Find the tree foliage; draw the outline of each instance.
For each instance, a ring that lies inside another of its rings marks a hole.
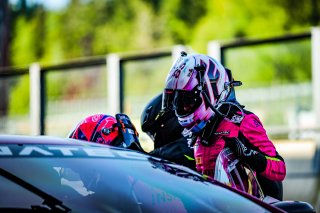
[[[165,47],[177,44],[191,45],[196,51],[205,52],[207,43],[212,40],[224,40],[239,37],[268,37],[296,31],[305,31],[310,27],[315,13],[311,0],[303,0],[283,1],[269,0],[254,2],[247,0],[239,0],[219,1],[205,0],[201,1],[185,0],[158,1],[136,0],[132,1],[122,0],[72,0],[66,9],[59,11],[51,11],[45,10],[39,5],[33,5],[31,10],[21,9],[14,18],[13,43],[11,50],[13,65],[20,65],[35,61],[42,61],[50,63],[67,59],[118,52]],[[319,11],[319,5],[317,5],[315,12]]]
[[[197,1],[191,0],[101,0],[71,0],[67,8],[59,11],[44,10],[42,5],[26,4],[27,0],[21,0],[15,5],[11,5],[12,13],[11,47],[10,52],[12,65],[26,65],[36,61],[49,64],[62,62],[71,59],[89,56],[100,55],[116,52],[137,51],[149,49],[167,47],[177,44],[189,45],[197,52],[206,53],[208,42],[214,40],[226,41],[235,38],[249,37],[258,38],[269,37],[282,35],[287,33],[308,31],[311,25],[319,22],[320,5],[314,0],[266,0],[262,1],[242,0],[230,0],[226,1],[208,0]],[[281,82],[287,81],[304,80],[310,78],[310,74],[305,73],[304,63],[309,63],[300,60],[300,55],[291,54],[282,46],[278,52],[281,55],[274,55],[271,49],[260,50],[256,53],[250,52],[252,50],[241,50],[231,53],[232,62],[228,63],[233,69],[237,69],[236,75],[246,70],[245,79],[249,82],[255,82],[259,80],[271,83],[275,75],[280,76]],[[308,44],[296,46],[294,51],[304,53]],[[241,58],[245,53],[251,57],[249,68]],[[22,91],[26,83],[21,83],[22,88],[15,91]]]
[[[319,20],[318,15],[319,7],[314,0],[305,0],[301,1],[295,0],[290,1],[284,0],[268,0],[256,2],[245,0],[214,1],[210,0],[199,1],[187,0],[158,1],[136,0],[132,1],[124,0],[72,0],[66,9],[59,11],[44,10],[42,5],[26,4],[26,0],[20,0],[17,5],[12,5],[12,10],[15,11],[13,19],[13,29],[11,53],[11,60],[13,65],[27,64],[34,61],[42,61],[50,63],[67,59],[118,52],[164,47],[179,44],[191,45],[194,49],[200,52],[205,52],[207,43],[212,40],[223,40],[238,37],[268,37],[294,31],[304,31]]]

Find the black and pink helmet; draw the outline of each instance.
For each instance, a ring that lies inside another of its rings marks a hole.
[[[147,133],[154,143],[154,148],[156,149],[161,147],[167,144],[177,140],[183,137],[182,135],[183,127],[179,123],[174,111],[170,110],[163,111],[161,110],[162,104],[162,98],[163,94],[161,92],[149,101],[145,107],[142,112],[141,117],[141,130],[146,133]]]
[[[231,72],[223,67],[221,63],[206,55],[200,54],[192,54],[188,55],[183,52],[180,57],[173,65],[167,77],[164,92],[163,105],[163,109],[168,108],[174,109],[181,126],[194,133],[198,132],[203,129],[208,120],[217,113],[220,104],[227,101],[235,101],[234,91],[232,85],[232,81]]]

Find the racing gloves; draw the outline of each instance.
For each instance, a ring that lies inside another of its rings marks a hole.
[[[262,173],[266,168],[267,164],[267,159],[264,155],[259,152],[252,149],[246,146],[237,138],[233,137],[234,138],[224,138],[227,147],[229,147],[235,154],[237,156],[246,163],[255,171],[258,173]]]

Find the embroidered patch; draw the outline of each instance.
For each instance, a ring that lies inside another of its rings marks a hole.
[[[235,123],[239,123],[243,120],[244,116],[237,115],[233,115],[231,119],[230,118],[231,122]]]

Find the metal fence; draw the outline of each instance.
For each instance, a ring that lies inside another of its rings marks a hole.
[[[172,48],[147,52],[114,54],[83,59],[56,65],[47,66],[36,63],[32,64],[28,67],[18,68],[1,68],[0,73],[0,84],[7,84],[10,99],[22,94],[14,91],[23,84],[30,84],[21,89],[26,97],[16,97],[19,101],[8,101],[9,111],[1,114],[8,114],[1,118],[0,133],[44,134],[64,135],[66,131],[51,131],[55,126],[68,129],[70,125],[62,125],[64,118],[68,117],[70,121],[76,122],[76,118],[89,113],[100,112],[113,114],[119,112],[126,112],[138,122],[141,111],[146,103],[163,88],[165,79],[172,62],[176,58],[180,51],[188,48],[181,46],[176,46]],[[266,44],[274,45],[279,43],[298,42],[304,40],[310,41],[310,49],[312,53],[308,72],[312,72],[312,81],[278,86],[239,89],[238,94],[239,99],[246,105],[251,106],[266,122],[267,128],[272,135],[290,136],[297,137],[299,129],[320,129],[317,120],[320,120],[320,96],[315,94],[320,90],[320,60],[316,60],[320,57],[320,28],[313,28],[311,32],[295,35],[288,35],[274,38],[262,39],[245,39],[227,42],[215,41],[208,44],[208,54],[221,61],[225,65],[229,66],[240,57],[242,61],[250,60],[250,55],[239,54],[235,57],[228,53],[244,47],[249,47],[254,54],[253,46],[262,46]],[[25,130],[15,129],[14,125],[19,117],[24,121]],[[24,114],[13,108],[20,102],[24,103]],[[268,114],[266,106],[271,104],[278,110],[272,110],[275,114]],[[303,106],[297,100],[305,102]],[[281,122],[277,121],[282,114]],[[286,106],[284,102],[292,104]],[[305,104],[308,109],[303,110]],[[238,68],[238,64],[234,67]],[[73,117],[69,118],[74,113]]]
[[[0,84],[6,85],[7,89],[8,103],[8,111],[1,113],[6,115],[0,117],[0,133],[5,134],[20,134],[66,136],[73,126],[81,119],[89,114],[99,113],[114,114],[120,112],[127,112],[135,121],[135,123],[139,123],[139,116],[145,104],[156,94],[162,91],[167,71],[171,65],[173,60],[181,50],[186,50],[185,47],[177,45],[170,49],[165,49],[134,53],[111,54],[106,56],[101,56],[72,61],[62,64],[46,66],[38,63],[33,63],[28,67],[18,68],[14,67],[2,68],[0,71]],[[143,91],[131,88],[139,88],[143,83]],[[142,138],[148,139],[143,133]]]
[[[209,43],[208,48],[209,55],[219,59],[225,66],[235,68],[235,74],[240,78],[244,75],[251,75],[246,71],[251,69],[252,60],[264,60],[276,62],[288,55],[294,55],[296,60],[294,65],[290,65],[294,67],[300,63],[302,68],[305,73],[310,73],[310,78],[302,82],[289,82],[266,86],[261,82],[257,82],[251,89],[250,87],[243,90],[239,89],[239,97],[241,102],[251,106],[264,121],[271,135],[278,137],[301,138],[313,138],[319,136],[320,128],[320,97],[318,94],[320,90],[320,28],[312,28],[310,32],[264,39],[243,39],[227,42],[214,41]],[[298,48],[303,46],[304,52],[297,52]],[[253,68],[256,73],[263,72],[263,70]],[[252,81],[244,83],[254,84],[254,79],[249,79]],[[276,71],[278,67],[267,67]],[[282,73],[274,73],[275,77]],[[237,73],[240,69],[242,73]],[[275,49],[270,51],[271,47]],[[284,45],[286,47],[284,52]]]

